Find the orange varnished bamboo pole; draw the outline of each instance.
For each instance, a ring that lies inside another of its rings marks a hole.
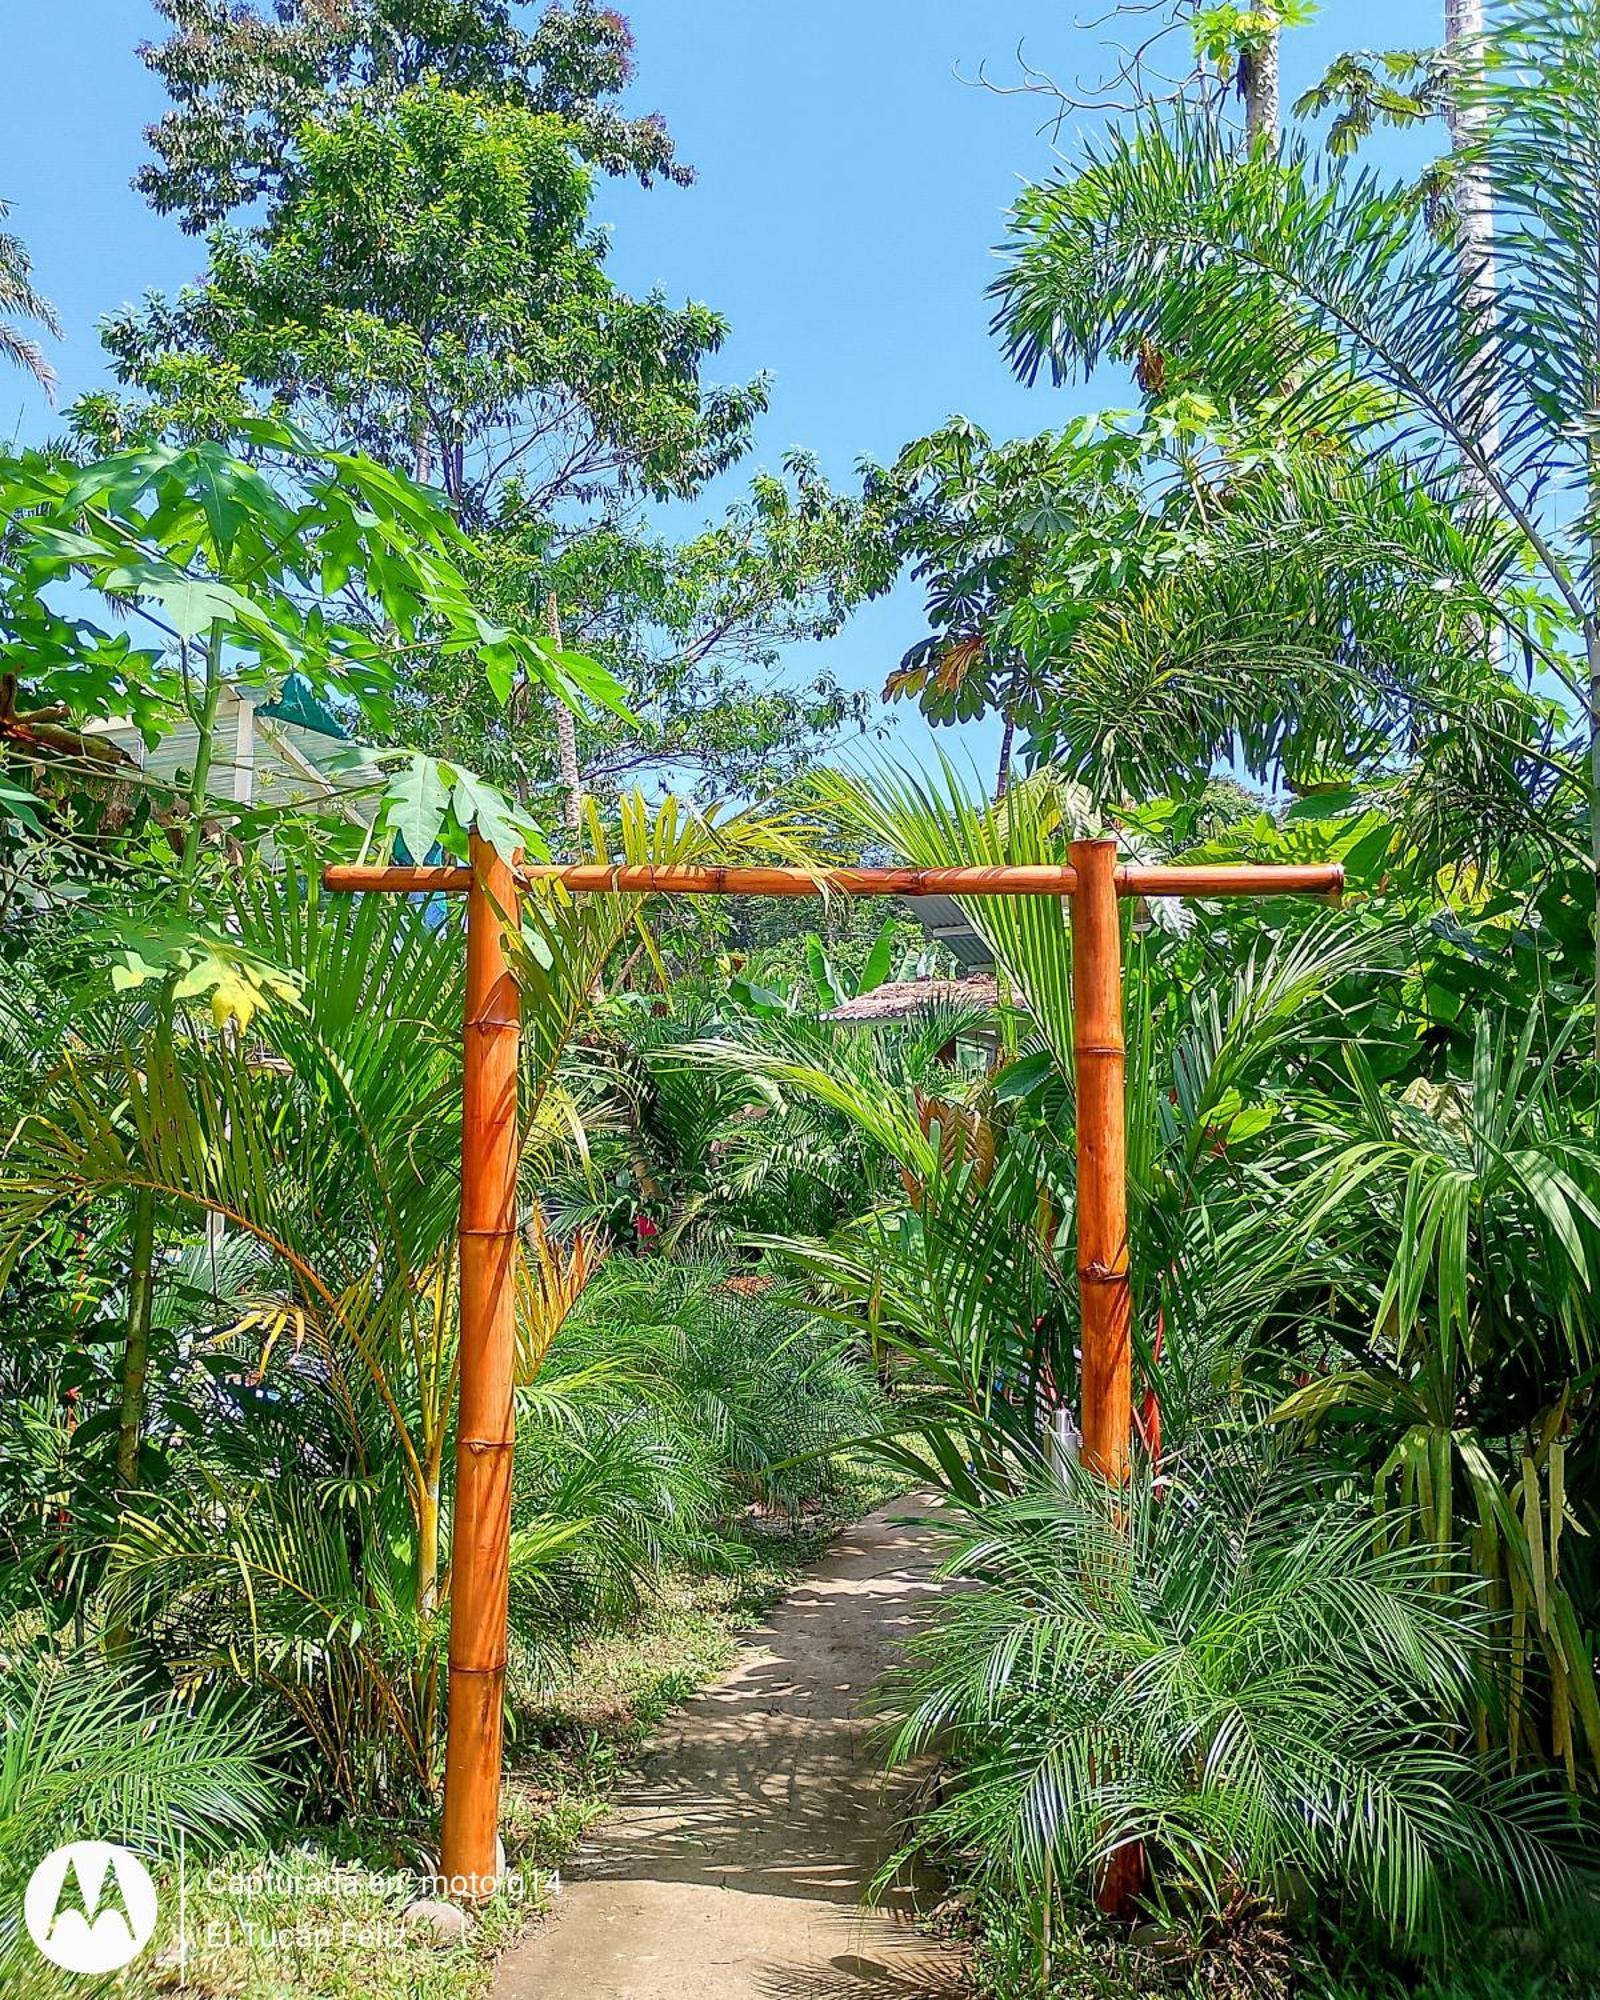
[[[1131,1420],[1131,1301],[1129,1284],[1124,1112],[1125,1050],[1122,1013],[1122,957],[1114,839],[1074,842],[1069,850],[1079,878],[1071,925],[1077,1108],[1077,1207],[1081,1340],[1081,1421],[1084,1462],[1119,1484],[1128,1473]]]
[[[1071,866],[1028,864],[917,869],[913,868],[824,867],[814,870],[776,866],[541,864],[518,868],[518,883],[558,882],[571,893],[620,893],[645,895],[884,896],[916,897],[929,895],[1059,897],[1077,890],[1077,871]],[[1146,866],[1128,863],[1114,870],[1114,893],[1123,896],[1228,897],[1288,893],[1339,894],[1344,871],[1335,864],[1296,865]],[[464,892],[471,882],[471,870],[452,863],[413,867],[361,863],[330,865],[323,873],[327,888],[344,892],[439,893]]]
[[[1120,896],[1230,898],[1282,894],[1306,894],[1339,897],[1344,887],[1344,870],[1340,864],[1242,864],[1208,865],[1123,864],[1116,869],[1116,890]]]
[[[498,1877],[497,1851],[507,1639],[513,1438],[519,997],[504,945],[504,925],[515,919],[516,885],[512,867],[475,835],[468,903],[460,1229],[459,1413],[451,1571],[450,1663],[441,1870],[450,1894],[472,1902],[487,1899]]]
[[[1069,852],[1080,877],[1071,912],[1072,973],[1077,1111],[1077,1220],[1081,1347],[1080,1389],[1083,1462],[1118,1487],[1129,1474],[1131,1433],[1131,1299],[1128,1260],[1125,1119],[1125,1047],[1122,999],[1122,947],[1115,840],[1073,842]],[[1117,1848],[1101,1872],[1095,1892],[1099,1909],[1118,1918],[1129,1915],[1146,1879],[1144,1849],[1137,1842]]]

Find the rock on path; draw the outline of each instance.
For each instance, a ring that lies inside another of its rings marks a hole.
[[[545,1926],[499,1964],[494,2000],[916,2000],[952,1990],[951,1960],[911,1928],[911,1899],[902,1891],[870,1911],[861,1906],[862,1891],[894,1843],[895,1784],[886,1784],[869,1740],[870,1692],[935,1591],[927,1532],[899,1502],[856,1523],[751,1636],[736,1669],[667,1720],[645,1757],[642,1776],[619,1795],[612,1814],[581,1853]]]

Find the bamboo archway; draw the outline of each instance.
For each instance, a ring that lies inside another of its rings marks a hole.
[[[511,864],[474,834],[469,866],[332,865],[323,871],[325,889],[349,893],[456,893],[468,896],[460,1231],[460,1389],[453,1536],[447,1737],[440,1872],[450,1892],[466,1901],[485,1900],[495,1887],[503,1746],[513,1454],[519,997],[505,946],[504,926],[516,921],[519,886],[555,880],[571,893],[766,896],[1009,896],[1070,898],[1077,1097],[1078,1258],[1082,1360],[1080,1418],[1086,1463],[1111,1481],[1128,1471],[1131,1422],[1131,1299],[1128,1270],[1121,931],[1119,897],[1248,897],[1289,893],[1338,896],[1344,875],[1339,865],[1170,867],[1118,864],[1113,839],[1075,841],[1068,864],[913,869]]]

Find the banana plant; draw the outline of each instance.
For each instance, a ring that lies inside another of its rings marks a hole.
[[[903,953],[897,969],[895,955],[896,922],[891,916],[882,923],[858,975],[853,976],[833,963],[818,935],[808,934],[805,940],[807,969],[812,983],[812,997],[819,1010],[833,1010],[845,1002],[872,993],[892,978],[915,978],[926,955],[910,951]]]

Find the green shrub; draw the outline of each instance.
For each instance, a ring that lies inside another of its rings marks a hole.
[[[955,1766],[951,1794],[912,1831],[911,1848],[960,1855],[980,1881],[1040,1912],[1084,1904],[1112,1852],[1139,1842],[1150,1864],[1150,1898],[1185,1921],[1214,1919],[1245,1896],[1271,1908],[1319,1897],[1361,1910],[1387,1934],[1417,1946],[1444,1936],[1457,1877],[1471,1876],[1525,1907],[1543,1905],[1564,1884],[1570,1808],[1553,1792],[1504,1779],[1470,1752],[1482,1622],[1473,1596],[1412,1549],[1375,1552],[1368,1513],[1278,1472],[1212,1466],[1114,1495],[1086,1477],[976,1509],[963,1520],[947,1569],[971,1587],[954,1592],[913,1644],[895,1687],[898,1758],[945,1746]]]
[[[645,1422],[643,1431],[671,1441],[682,1460],[698,1465],[712,1492],[712,1511],[723,1515],[754,1502],[792,1513],[829,1490],[830,1455],[873,1428],[882,1408],[877,1386],[855,1343],[829,1322],[786,1303],[763,1279],[719,1263],[612,1258],[565,1325],[541,1377],[541,1390],[561,1394],[564,1385],[588,1377],[598,1385],[608,1377],[617,1385],[607,1420],[614,1424],[619,1403]]]

